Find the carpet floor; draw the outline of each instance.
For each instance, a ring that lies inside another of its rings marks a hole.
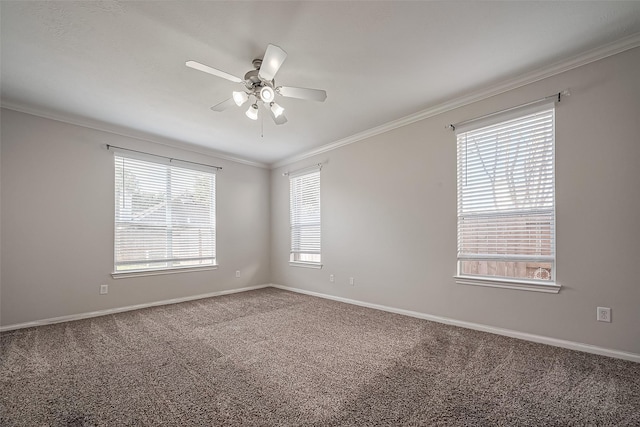
[[[640,364],[513,339],[270,288],[65,323],[0,333],[0,426],[372,426],[376,425],[439,426],[580,426],[587,425],[640,426]]]

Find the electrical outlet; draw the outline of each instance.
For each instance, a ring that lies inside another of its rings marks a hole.
[[[330,282],[333,283],[335,282],[335,279],[333,274],[330,274],[329,279]]]
[[[236,270],[235,275],[236,278],[240,278],[240,270]]]
[[[354,279],[355,278],[351,277],[349,279],[349,285],[354,286]]]
[[[607,307],[597,307],[597,320],[603,322],[611,322],[611,308]]]
[[[108,294],[108,285],[106,284],[102,284],[104,285],[100,285],[100,294]]]

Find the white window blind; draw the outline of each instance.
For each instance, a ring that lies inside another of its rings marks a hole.
[[[216,265],[215,173],[148,161],[117,154],[115,158],[115,272],[158,270],[202,266]]]
[[[290,217],[291,251],[290,261],[305,263],[321,263],[321,226],[320,203],[320,169],[313,172],[290,176]]]
[[[505,278],[520,281],[555,282],[555,204],[554,181],[554,105],[546,104],[515,118],[510,114],[508,119],[489,125],[467,129],[457,134],[458,230],[458,275],[488,278]]]

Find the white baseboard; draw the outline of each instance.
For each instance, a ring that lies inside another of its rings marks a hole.
[[[470,322],[469,322],[402,309],[345,298],[276,284],[271,284],[270,286],[284,290],[290,291],[356,305],[380,310],[441,323],[510,337],[584,352],[606,356],[630,361],[640,363],[640,354],[610,349],[587,344],[532,334]]]
[[[213,292],[209,293],[147,303],[96,311],[58,317],[4,326],[0,326],[0,332],[32,327],[46,325],[84,319],[140,309],[157,306],[173,304],[211,297],[243,292],[268,287],[271,285],[264,284],[255,286]]]

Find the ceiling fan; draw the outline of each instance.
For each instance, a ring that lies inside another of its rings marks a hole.
[[[278,126],[287,122],[284,112],[284,108],[275,102],[276,94],[285,97],[323,102],[326,98],[326,91],[316,89],[280,86],[276,86],[274,78],[287,56],[287,52],[275,45],[269,44],[262,59],[254,59],[252,62],[254,69],[247,72],[243,79],[215,68],[191,60],[186,62],[186,66],[201,71],[244,85],[242,90],[232,92],[232,97],[212,107],[212,111],[221,112],[233,105],[241,106],[251,100],[246,116],[253,120],[258,120],[259,105],[263,106]]]

